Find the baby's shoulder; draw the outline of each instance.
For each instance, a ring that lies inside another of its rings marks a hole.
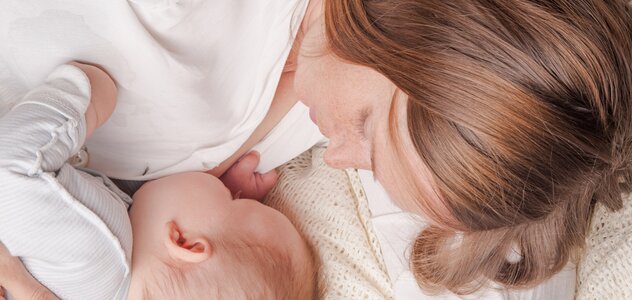
[[[0,170],[0,177],[11,177],[11,193],[1,193],[0,201],[5,209],[0,210],[0,238],[14,256],[19,256],[30,273],[62,299],[99,299],[106,295],[114,296],[129,275],[130,269],[132,236],[130,223],[125,203],[104,185],[100,179],[65,164],[57,173],[44,173],[31,177],[13,175],[5,170]]]

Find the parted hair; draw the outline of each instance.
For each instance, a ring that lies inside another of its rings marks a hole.
[[[432,222],[417,238],[412,247],[411,266],[419,285],[429,291],[449,290],[461,294],[469,294],[492,281],[509,288],[525,288],[534,286],[549,278],[580,254],[586,238],[595,204],[600,203],[615,211],[622,207],[622,194],[629,192],[632,184],[632,10],[627,0],[325,0],[326,31],[330,50],[342,59],[377,70],[393,82],[406,97],[407,133],[431,176],[435,193],[456,221],[454,225],[442,219],[420,187],[411,184],[409,196]],[[390,134],[395,151],[403,156],[399,141],[392,105]],[[415,171],[419,166],[402,166],[403,177]]]

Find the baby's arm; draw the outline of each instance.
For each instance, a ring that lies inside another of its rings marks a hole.
[[[103,255],[111,253],[110,249],[91,247],[89,242],[106,235],[102,233],[104,227],[87,207],[66,188],[71,184],[79,185],[78,189],[91,192],[93,196],[104,194],[111,195],[92,180],[85,179],[74,169],[64,162],[82,146],[87,134],[105,120],[111,111],[103,111],[109,104],[114,105],[116,91],[112,81],[105,73],[96,68],[83,65],[65,66],[56,69],[47,79],[45,83],[29,92],[19,103],[0,120],[0,241],[10,250],[10,254],[20,258],[24,265],[39,281],[61,297],[90,299],[82,296],[98,294],[107,289],[99,286],[94,277],[86,275],[85,265],[98,259],[112,265],[109,269],[99,269],[101,279],[115,278],[118,283],[124,278],[126,265],[117,255]],[[118,287],[107,287],[109,295],[111,290]],[[121,207],[122,214],[126,216],[125,208]],[[108,78],[110,87],[101,85],[107,84]],[[29,280],[19,281],[28,284]],[[13,287],[8,291],[13,294]]]
[[[81,64],[73,63],[74,66],[66,65],[59,67],[49,76],[44,84],[31,91],[9,112],[0,121],[0,167],[16,174],[31,176],[44,172],[56,172],[81,147],[88,136],[109,117],[115,104],[116,89],[109,76],[95,67]]]
[[[42,172],[56,172],[72,154],[77,152],[85,139],[86,131],[83,114],[89,105],[90,87],[88,79],[84,73],[74,67],[65,65],[55,70],[48,78],[45,84],[34,89],[25,96],[22,101],[18,104],[0,120],[0,167],[13,173],[28,176],[34,176]]]
[[[13,298],[18,299],[47,300],[53,300],[58,299],[56,296],[34,278],[31,275],[25,268],[19,258],[11,255],[4,245],[0,242],[0,300],[4,300],[5,298],[3,287],[11,294]]]
[[[276,184],[278,177],[276,170],[273,170],[264,174],[261,174],[255,171],[259,163],[260,159],[259,152],[253,151],[247,154],[230,167],[220,178],[226,187],[230,190],[234,197],[262,200],[265,196]]]

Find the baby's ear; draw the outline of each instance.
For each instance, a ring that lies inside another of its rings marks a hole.
[[[166,232],[165,245],[170,256],[170,257],[176,261],[186,263],[199,263],[211,257],[212,251],[209,240],[203,236],[190,236],[179,227],[174,221],[171,221],[166,224]]]

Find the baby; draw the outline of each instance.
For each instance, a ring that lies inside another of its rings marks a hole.
[[[315,288],[313,260],[306,244],[288,219],[279,212],[253,200],[233,198],[230,191],[215,176],[196,172],[177,174],[146,183],[134,195],[133,202],[106,177],[91,170],[74,168],[66,162],[95,130],[108,119],[115,105],[116,89],[112,80],[104,71],[92,66],[74,63],[59,67],[47,78],[45,84],[34,89],[0,121],[0,239],[12,256],[19,257],[24,265],[6,263],[7,252],[0,261],[0,284],[17,297],[40,290],[39,282],[58,297],[67,299],[313,299]],[[254,169],[251,162],[239,162],[228,175],[233,188],[238,175],[253,177]],[[241,190],[256,191],[259,187],[245,186]],[[25,274],[27,270],[37,281]]]

